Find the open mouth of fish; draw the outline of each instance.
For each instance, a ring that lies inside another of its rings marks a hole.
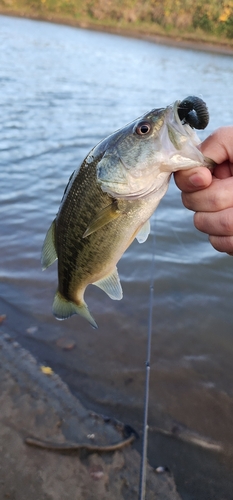
[[[159,191],[164,184],[164,179],[175,171],[200,165],[204,165],[209,168],[213,168],[213,161],[203,157],[202,153],[198,149],[200,141],[194,129],[203,129],[208,125],[209,115],[207,107],[203,100],[194,96],[190,96],[182,101],[177,101],[173,104],[150,112],[132,123],[132,134],[123,141],[120,135],[119,141],[104,155],[97,168],[97,178],[103,191],[116,198],[132,199],[145,197]],[[137,148],[132,147],[133,141],[137,143]]]

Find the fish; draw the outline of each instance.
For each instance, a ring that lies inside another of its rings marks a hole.
[[[204,128],[208,122],[208,111],[205,104],[201,99],[192,96],[182,101],[177,101],[163,108],[153,109],[110,135],[94,146],[77,170],[73,172],[65,189],[58,212],[47,233],[42,250],[42,266],[43,270],[58,260],[58,287],[55,295],[52,309],[55,317],[61,321],[75,314],[79,314],[88,320],[92,327],[97,328],[96,322],[92,316],[84,299],[84,294],[88,285],[92,284],[100,288],[113,300],[122,300],[123,294],[117,267],[117,263],[135,238],[141,243],[145,242],[150,232],[150,218],[167,190],[171,174],[176,171],[204,165],[211,169],[212,160],[205,158],[198,148],[200,141],[194,128]]]

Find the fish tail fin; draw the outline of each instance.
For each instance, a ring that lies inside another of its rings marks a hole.
[[[52,310],[55,317],[59,320],[63,320],[75,314],[79,314],[80,315],[87,319],[87,320],[94,328],[98,328],[97,324],[91,315],[85,302],[84,301],[79,305],[78,305],[71,301],[66,300],[58,290],[54,298],[53,306]]]

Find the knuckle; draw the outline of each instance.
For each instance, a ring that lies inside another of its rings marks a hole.
[[[231,210],[226,210],[221,214],[220,212],[220,226],[221,224],[223,234],[228,235],[232,235],[233,237],[233,214]]]
[[[211,236],[210,234],[209,239],[209,240],[214,249],[221,252],[222,251],[221,248],[221,243],[220,238],[216,236]]]
[[[226,201],[226,197],[224,191],[215,189],[211,191],[209,195],[209,205],[210,207],[213,211],[222,210],[225,208]]]
[[[213,235],[209,236],[209,240],[214,249],[220,252],[224,252],[233,255],[233,237],[231,236],[211,236]]]
[[[222,238],[217,236],[209,236],[209,240],[214,249],[220,252],[224,252],[223,243]]]
[[[227,179],[215,180],[212,184],[209,190],[206,190],[206,194],[208,195],[208,201],[210,209],[214,211],[227,209],[233,205],[232,199],[233,179],[228,177]]]
[[[182,201],[185,207],[190,210],[194,210],[192,197],[191,194],[186,193],[182,193]]]
[[[203,219],[203,214],[200,212],[196,212],[194,215],[194,226],[200,231],[204,232],[208,232],[209,231],[205,230],[205,225]]]

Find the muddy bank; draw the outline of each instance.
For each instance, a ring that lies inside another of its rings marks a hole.
[[[44,373],[33,357],[9,336],[1,334],[0,339],[0,451],[0,498],[18,500],[59,500],[72,499],[95,500],[109,500],[138,499],[140,457],[137,451],[130,445],[113,452],[100,452],[83,449],[75,452],[56,452],[25,445],[25,438],[32,435],[58,443],[73,442],[103,447],[124,441],[123,429],[92,412],[87,411],[69,391],[58,375]],[[172,476],[168,473],[158,474],[148,465],[147,499],[180,500]]]

